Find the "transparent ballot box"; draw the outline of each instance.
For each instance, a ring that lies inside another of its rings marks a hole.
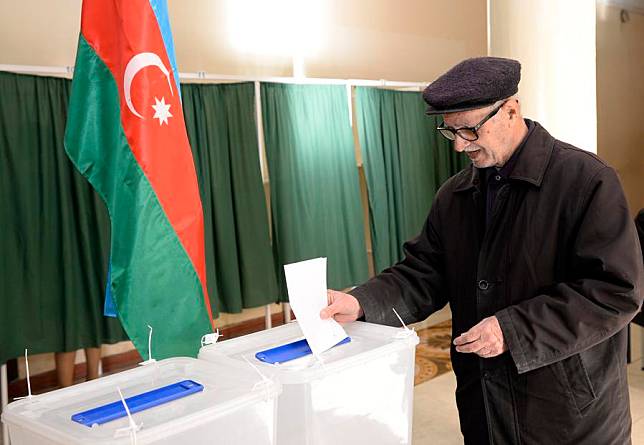
[[[311,354],[302,355],[297,341],[303,339],[303,334],[296,321],[279,327],[203,347],[198,358],[214,363],[231,360],[243,363],[249,361],[263,373],[272,373],[283,386],[278,402],[277,443],[281,445],[364,444],[411,444],[415,346],[419,343],[415,331],[360,322],[343,325],[350,339],[325,352],[318,359]],[[300,358],[274,363],[266,363],[266,357],[281,357],[286,349]]]
[[[243,367],[236,364],[209,363],[191,358],[171,358],[77,385],[11,403],[2,414],[2,421],[8,426],[11,445],[52,444],[213,444],[274,444],[276,431],[276,405],[280,387],[279,383],[261,375],[247,364]],[[131,413],[131,418],[127,416],[117,388],[119,388]]]

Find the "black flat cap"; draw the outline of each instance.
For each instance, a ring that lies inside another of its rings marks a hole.
[[[511,96],[517,93],[521,67],[518,61],[510,59],[495,57],[479,57],[463,60],[426,87],[423,93],[423,98],[428,105],[426,114],[439,114],[463,111],[484,107]]]

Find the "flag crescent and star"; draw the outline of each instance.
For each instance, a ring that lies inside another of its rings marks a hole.
[[[134,78],[139,71],[149,66],[154,66],[158,67],[167,79],[171,94],[174,95],[169,71],[164,65],[161,59],[157,54],[149,52],[142,52],[132,57],[126,67],[124,74],[124,93],[127,106],[130,111],[139,118],[144,119],[144,117],[137,112],[132,103],[131,92],[131,85]],[[159,118],[159,124],[168,124],[168,118],[173,116],[169,111],[170,105],[165,103],[165,99],[163,96],[160,101],[155,97],[155,105],[151,105],[155,112],[154,118]]]

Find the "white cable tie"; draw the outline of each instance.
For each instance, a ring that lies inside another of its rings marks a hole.
[[[403,327],[405,330],[409,330],[409,329],[404,322],[400,316],[395,309],[396,308],[392,308],[393,311],[401,323]]]
[[[31,398],[32,396],[31,386],[30,381],[30,375],[28,359],[28,350],[29,349],[25,348],[25,357],[26,373],[28,388],[28,395],[27,397]]]
[[[31,388],[30,379],[30,375],[28,359],[28,350],[29,349],[25,348],[25,354],[24,352],[25,358],[26,376],[28,391],[28,395],[23,397],[17,397],[13,399],[15,400],[27,399],[29,400],[33,398]]]
[[[133,445],[137,445],[137,431],[141,429],[142,424],[137,425],[134,421],[128,406],[119,387],[117,385],[117,390],[119,394],[122,403],[125,409],[129,422],[129,426],[125,428],[120,428],[115,431],[114,437],[119,437],[124,435],[124,433],[129,433]]]
[[[270,379],[265,376],[261,371],[244,356],[242,354],[242,357],[247,364],[253,368],[256,372],[262,379],[264,381],[269,381],[270,383]]]
[[[153,327],[148,324],[149,331],[148,348],[148,360],[146,360],[138,364],[143,366],[151,364],[156,362],[156,360],[152,358],[152,349],[151,347],[152,341]]]
[[[325,372],[326,370],[326,368],[325,363],[321,356],[322,355],[313,354],[315,360],[320,366]]]
[[[265,390],[265,399],[268,400],[270,399],[269,395],[269,388],[272,382],[272,381],[261,372],[258,367],[251,363],[246,357],[242,355],[242,357],[250,367],[254,369],[261,378],[263,380],[256,382],[253,386],[253,390],[256,390],[258,387],[263,386]]]
[[[413,329],[409,329],[404,322],[396,310],[392,306],[392,309],[396,316],[399,320],[404,330],[403,331],[399,331],[395,336],[397,338],[405,338],[411,335],[414,331]]]
[[[218,339],[224,335],[220,334],[218,329],[213,333],[207,334],[201,337],[201,346],[204,347],[208,345],[214,344],[217,343]]]
[[[152,339],[153,329],[148,323],[149,332],[148,351],[148,360],[152,361],[152,351],[151,347]]]

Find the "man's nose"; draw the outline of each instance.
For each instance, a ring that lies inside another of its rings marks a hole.
[[[455,151],[460,152],[458,153],[463,152],[466,147],[470,145],[470,141],[468,141],[458,136],[457,136],[453,142],[453,147]]]

